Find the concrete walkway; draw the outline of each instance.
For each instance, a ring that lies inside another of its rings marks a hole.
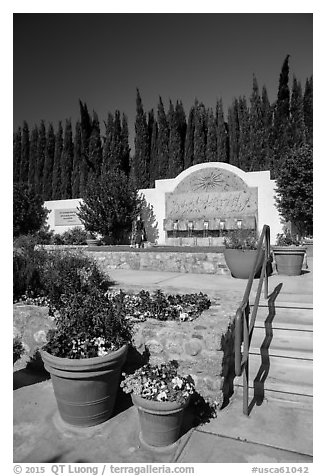
[[[44,374],[33,374],[20,383],[14,392],[14,462],[34,463],[51,462],[73,463],[99,462],[126,463],[203,462],[247,462],[251,463],[268,462],[312,462],[309,444],[304,439],[304,418],[296,426],[293,422],[293,401],[285,408],[278,405],[264,409],[257,406],[250,420],[242,415],[240,399],[235,398],[230,406],[223,410],[215,420],[195,430],[191,428],[190,415],[186,415],[182,435],[176,447],[167,451],[151,451],[142,447],[138,440],[139,428],[137,410],[131,404],[129,396],[119,393],[114,416],[108,421],[96,427],[85,429],[74,429],[65,424],[59,416],[51,383]],[[240,302],[247,282],[226,276],[120,270],[111,270],[110,275],[115,281],[115,289],[138,290],[142,288],[152,290],[159,288],[168,292],[206,292],[210,297],[228,295]],[[312,303],[312,262],[308,261],[309,269],[299,277],[273,276],[268,280],[270,293],[282,282],[282,287],[278,298],[279,302],[293,302]],[[232,423],[229,435],[220,436],[220,426],[232,411]],[[241,441],[235,437],[237,430],[241,433],[245,427],[253,436],[249,441]],[[302,400],[299,404],[299,414],[307,415],[307,408]],[[273,421],[266,432],[266,420]],[[258,287],[255,281],[254,288]]]

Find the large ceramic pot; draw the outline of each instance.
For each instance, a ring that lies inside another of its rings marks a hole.
[[[224,251],[224,255],[226,263],[233,277],[243,279],[248,279],[251,272],[254,266],[257,255],[257,250],[244,250],[238,249],[226,248]],[[259,261],[258,266],[256,270],[255,277],[256,278],[260,277],[261,269],[263,264],[264,258],[264,250],[262,250],[259,257]]]
[[[306,247],[300,246],[274,246],[273,251],[276,267],[278,274],[282,275],[295,276],[300,275],[302,270],[303,261],[306,251]]]
[[[190,397],[185,403],[181,404],[177,402],[161,402],[145,399],[132,393],[132,400],[138,411],[140,423],[140,433],[139,438],[142,443],[153,448],[157,448],[169,446],[173,444],[178,440],[180,433],[184,410],[188,406]]]
[[[121,376],[121,369],[126,359],[128,349],[128,345],[124,345],[119,350],[111,352],[105,356],[82,359],[72,359],[53,356],[47,352],[43,351],[41,353],[45,369],[50,373],[54,391],[60,415],[64,421],[72,425],[80,427],[87,427],[99,424],[107,420],[111,417],[114,407]]]

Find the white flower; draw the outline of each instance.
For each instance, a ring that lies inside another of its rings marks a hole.
[[[183,312],[181,313],[180,313],[179,317],[181,321],[185,321],[189,316],[187,312]]]
[[[162,391],[158,394],[157,399],[159,401],[163,401],[167,400],[167,395],[165,391]]]

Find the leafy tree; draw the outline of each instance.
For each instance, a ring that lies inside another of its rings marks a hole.
[[[99,233],[107,238],[111,243],[118,244],[126,240],[126,236],[131,232],[132,223],[139,210],[140,202],[137,194],[137,190],[132,183],[124,173],[118,169],[112,169],[98,179],[92,178],[83,197],[84,203],[80,205],[78,214],[87,231]]]
[[[39,133],[38,128],[36,124],[31,132],[30,143],[29,165],[28,176],[28,183],[30,190],[36,191],[36,183],[37,179],[36,177],[37,173],[38,151],[38,143]]]
[[[206,153],[207,131],[207,115],[205,107],[203,103],[199,103],[196,101],[195,105],[194,128],[194,159],[193,164],[196,164],[206,162]]]
[[[290,105],[290,137],[289,141],[291,147],[296,146],[301,146],[306,142],[305,131],[304,113],[303,100],[302,90],[300,82],[299,83],[294,75],[293,82],[292,91]]]
[[[52,194],[52,199],[57,200],[61,199],[61,182],[62,178],[61,167],[62,160],[63,142],[63,132],[62,123],[63,122],[59,121],[58,128],[55,138],[55,149],[54,158],[53,171]]]
[[[311,75],[310,79],[306,80],[304,95],[303,101],[304,115],[304,120],[306,128],[306,140],[311,146],[313,143],[313,79]]]
[[[42,120],[39,128],[38,143],[38,151],[36,168],[35,181],[35,189],[38,194],[43,198],[43,181],[44,167],[46,147],[46,130],[44,121]]]
[[[194,137],[195,127],[194,120],[195,112],[195,108],[193,105],[190,109],[188,119],[186,132],[185,143],[184,166],[185,170],[186,169],[193,165],[194,161]]]
[[[158,127],[158,141],[157,139],[158,156],[159,172],[158,179],[164,179],[168,177],[169,161],[169,127],[167,118],[165,112],[163,103],[161,97],[159,97],[158,111],[157,115]]]
[[[43,185],[43,196],[44,200],[52,200],[52,191],[53,171],[55,148],[55,136],[54,129],[52,123],[50,123],[48,128],[46,141],[45,160],[44,164]]]
[[[214,162],[218,160],[217,157],[217,126],[213,111],[210,107],[207,113],[208,118],[207,125],[207,142],[206,153],[207,161],[210,162]]]
[[[222,162],[228,162],[227,147],[227,131],[225,125],[223,107],[222,99],[218,101],[217,100],[216,109],[217,135],[217,161]]]
[[[80,168],[82,157],[82,147],[81,130],[81,126],[80,121],[77,121],[75,126],[74,147],[73,167],[72,176],[72,198],[80,198]]]
[[[61,165],[61,199],[70,199],[72,196],[72,187],[71,183],[72,179],[73,161],[74,150],[72,133],[72,129],[71,120],[67,118],[65,128],[63,144],[62,156]]]
[[[21,129],[19,126],[17,130],[14,134],[13,145],[13,181],[14,183],[18,183],[20,179],[20,166],[22,150],[22,138]]]
[[[27,183],[28,181],[29,164],[30,148],[30,144],[29,129],[28,125],[26,121],[25,120],[23,124],[22,135],[22,149],[21,153],[20,172],[20,182],[23,183]]]
[[[297,228],[301,236],[311,235],[313,230],[313,154],[311,145],[305,145],[288,150],[282,161],[282,166],[279,171],[276,181],[277,187],[277,194],[276,201],[279,212],[286,221],[291,221]]]
[[[139,91],[137,88],[136,107],[135,134],[135,152],[132,164],[132,174],[137,188],[147,188],[149,185],[149,148],[148,127]]]
[[[19,184],[15,183],[13,187],[13,231],[14,237],[24,234],[31,234],[37,232],[45,223],[48,211],[43,206],[43,202],[42,198],[29,188],[27,184]]]

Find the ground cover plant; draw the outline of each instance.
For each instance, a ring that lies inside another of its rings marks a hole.
[[[148,318],[152,318],[160,320],[179,320],[181,321],[192,320],[198,317],[204,310],[209,308],[211,303],[207,295],[202,293],[177,295],[166,294],[159,290],[151,293],[144,290],[134,294],[129,294],[121,291],[109,291],[107,294],[112,301],[119,303],[127,317],[143,321]]]

